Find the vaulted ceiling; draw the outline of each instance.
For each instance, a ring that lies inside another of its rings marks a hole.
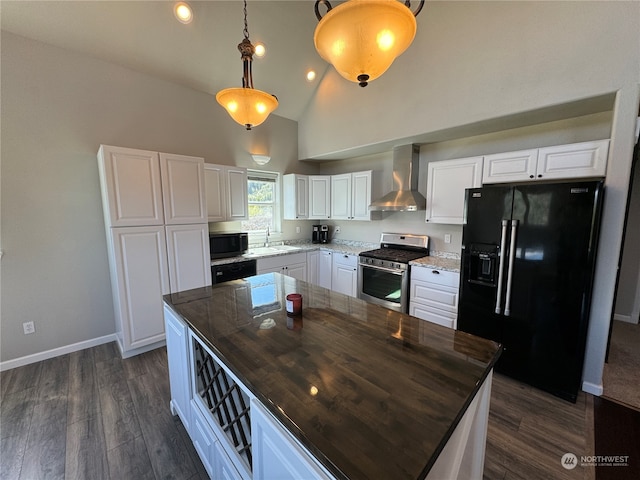
[[[241,1],[187,1],[194,11],[194,20],[186,26],[178,22],[173,13],[174,1],[57,1],[1,0],[0,5],[1,28],[9,32],[117,64],[213,95],[224,88],[241,86],[242,65],[237,46],[243,38],[243,5]],[[260,42],[266,44],[267,54],[262,58],[254,58],[253,71],[254,87],[278,96],[280,104],[274,114],[294,120],[298,120],[328,66],[314,50],[313,35],[317,22],[312,1],[251,0],[248,4],[248,26],[252,43]],[[311,68],[317,72],[316,80],[310,83],[305,80],[305,72]]]

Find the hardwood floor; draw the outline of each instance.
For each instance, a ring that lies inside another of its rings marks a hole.
[[[182,424],[169,411],[170,397],[165,349],[159,349],[125,360],[121,359],[115,343],[111,343],[0,373],[0,479],[12,480],[55,479],[206,479],[207,475]],[[579,456],[593,454],[593,436],[592,397],[582,392],[574,405],[494,373],[484,478],[488,480],[594,479],[594,471],[583,467],[567,470],[561,466],[560,459],[564,453],[571,452]]]
[[[115,342],[4,372],[0,375],[0,478],[9,480],[60,479],[204,479],[208,477],[180,421],[170,413],[166,349],[160,349],[125,360],[121,360]]]

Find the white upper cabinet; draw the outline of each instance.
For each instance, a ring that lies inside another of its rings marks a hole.
[[[331,176],[325,175],[311,175],[309,178],[309,219],[326,219],[331,218],[331,208],[332,186]]]
[[[179,155],[160,153],[160,163],[165,221],[165,224],[184,224],[207,223],[207,216],[204,173],[204,159],[202,158]]]
[[[158,225],[164,225],[164,220],[160,166],[157,152],[101,145],[98,154],[98,159],[105,220],[108,227]]]
[[[351,207],[352,220],[362,220],[369,221],[371,218],[369,207],[371,200],[372,171],[364,171],[352,173],[352,209]]]
[[[472,157],[468,158],[433,162],[428,163],[426,222],[446,224],[463,224],[463,219],[466,188],[480,187],[482,183],[483,157]]]
[[[207,163],[204,167],[205,171],[205,185],[208,220],[210,222],[226,221],[226,183],[224,179],[224,167],[220,165],[216,165]]]
[[[331,218],[338,220],[370,220],[370,215],[369,206],[371,202],[371,190],[372,170],[331,176]]]
[[[506,183],[527,180],[535,178],[538,149],[526,150],[489,155],[484,156],[484,165],[482,183]]]
[[[205,176],[205,184],[208,221],[213,222],[246,220],[248,216],[247,175],[247,169],[240,167],[234,167],[212,164],[204,164]]]
[[[248,220],[248,214],[247,169],[239,167],[226,167],[227,194],[227,219],[231,221]]]
[[[527,150],[484,156],[483,183],[501,183],[556,179],[566,179],[596,177],[604,177],[606,173],[609,140],[601,140]]]
[[[351,180],[351,173],[335,175],[331,176],[331,188],[333,195],[331,201],[331,218],[336,220],[347,219],[351,216],[351,189],[352,185]]]
[[[283,176],[284,220],[309,219],[309,177],[306,175],[288,174]]]
[[[574,144],[540,148],[538,153],[537,170],[537,177],[546,179],[592,177],[604,177],[606,174],[609,140],[585,142]]]

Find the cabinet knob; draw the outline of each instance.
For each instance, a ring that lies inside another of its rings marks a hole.
[[[538,178],[542,178],[542,175],[540,174],[539,173]]]
[[[533,179],[534,177],[534,175],[530,175],[530,178]]]
[[[440,272],[436,270],[435,269],[434,271],[433,269],[432,274],[438,274],[439,276]]]

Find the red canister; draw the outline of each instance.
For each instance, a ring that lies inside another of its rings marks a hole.
[[[302,295],[297,293],[293,293],[286,296],[286,310],[288,315],[296,316],[302,314]]]

